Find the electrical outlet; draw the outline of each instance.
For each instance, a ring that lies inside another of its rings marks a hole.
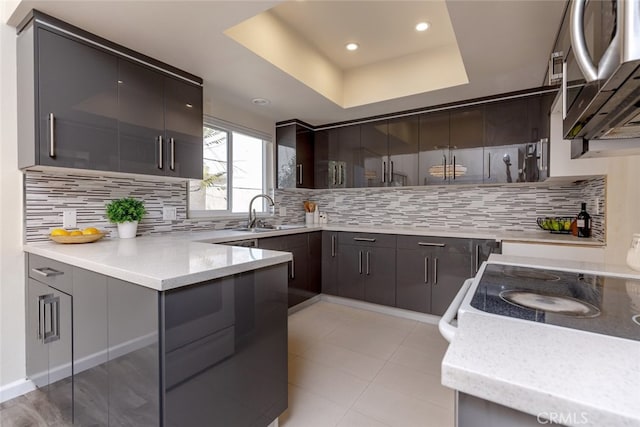
[[[176,220],[177,220],[177,208],[175,207],[163,207],[163,220],[167,221]]]
[[[77,214],[76,210],[65,210],[67,211],[63,211],[63,228],[67,229],[70,228],[76,228],[77,224]]]
[[[285,206],[281,206],[280,208],[279,206],[279,216],[286,216],[286,208]]]

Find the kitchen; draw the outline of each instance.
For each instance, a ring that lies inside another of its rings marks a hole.
[[[550,206],[569,193],[570,207],[563,207],[562,215],[576,215],[584,192],[595,193],[589,189],[550,183],[522,184],[518,187],[477,185],[466,187],[451,186],[434,196],[434,187],[423,189],[327,189],[276,189],[275,194],[277,211],[282,217],[274,220],[283,223],[301,223],[305,219],[301,202],[307,198],[319,201],[320,209],[328,212],[330,226],[361,224],[371,228],[361,230],[368,233],[380,230],[387,220],[408,222],[401,225],[416,230],[423,221],[419,214],[428,215],[429,224],[451,230],[477,225],[472,221],[461,226],[460,221],[465,221],[465,212],[491,207],[471,203],[456,210],[456,201],[471,200],[479,194],[481,199],[502,203],[508,200],[521,209],[514,216],[522,215],[529,229],[516,222],[505,224],[506,231],[511,227],[525,234],[533,233],[543,241],[550,239],[549,234],[536,231],[535,217],[555,215]],[[24,265],[23,242],[34,236],[45,236],[55,221],[61,225],[59,206],[52,202],[49,218],[37,199],[29,198],[43,188],[64,193],[64,182],[57,187],[55,176],[42,172],[29,173],[24,183],[27,189],[23,200],[23,176],[16,166],[17,151],[16,72],[11,55],[3,53],[15,51],[15,28],[4,25],[2,35],[3,66],[2,71],[2,213],[2,364],[0,372],[3,387],[25,378],[24,329]],[[515,255],[540,256],[571,260],[587,259],[617,265],[623,265],[632,234],[638,231],[634,223],[634,214],[640,207],[635,186],[638,176],[638,156],[630,156],[571,160],[571,144],[562,142],[561,127],[556,114],[551,117],[549,154],[551,158],[549,174],[553,177],[591,177],[606,176],[606,196],[601,199],[603,215],[599,225],[606,228],[605,246],[601,244],[594,248],[560,245],[528,244],[516,242],[503,243],[502,252]],[[271,135],[277,134],[273,124],[295,117],[319,125],[426,107],[425,98],[413,98],[406,93],[401,95],[413,103],[397,107],[385,106],[371,98],[352,101],[365,104],[374,102],[366,115],[356,108],[338,109],[346,113],[322,116],[320,107],[330,104],[331,94],[324,94],[315,111],[309,111],[301,100],[291,99],[288,111],[298,111],[300,115],[271,113],[274,117],[264,118],[259,106],[246,107],[223,87],[216,87],[214,101],[207,105],[207,87],[205,83],[205,113]],[[234,221],[187,221],[186,195],[177,190],[159,188],[149,202],[152,213],[140,226],[143,233],[169,231],[175,224],[178,231],[230,228],[245,220],[245,216]],[[137,177],[96,178],[91,175],[73,173],[70,185],[79,184],[91,197],[98,187],[108,188],[114,184],[122,189],[133,188],[141,194],[152,194],[158,181]],[[555,35],[548,35],[547,45],[539,47],[541,58],[534,83],[525,84],[517,80],[502,88],[490,87],[493,95],[542,85],[547,61]],[[455,86],[452,98],[458,101],[479,98],[490,94],[480,92],[478,88],[491,83],[491,79],[469,68],[470,86]],[[238,23],[276,4],[261,2],[243,13],[224,3],[219,13],[229,14],[229,20]],[[475,36],[473,32],[455,31],[466,64],[471,58],[486,55],[486,61],[492,60],[490,52],[474,52],[469,41]],[[495,222],[478,224],[485,234],[479,237],[495,238],[497,226],[504,220],[502,205],[498,203]],[[465,24],[461,10],[474,6],[460,1],[447,4],[453,21],[457,16],[459,26]],[[164,222],[161,200],[167,203],[177,207],[178,222]],[[85,212],[103,227],[107,225],[99,211],[104,206],[103,201]],[[16,6],[25,16],[32,5],[3,3],[10,16]],[[78,4],[77,19],[65,16],[65,20],[86,28],[89,23],[80,25],[83,6]],[[445,91],[438,91],[440,99],[429,101],[429,105],[446,104]],[[543,197],[549,198],[531,211],[529,202]],[[271,67],[258,57],[260,76]],[[136,40],[136,30],[122,25],[121,32],[133,32],[129,40]],[[589,203],[589,212],[598,216],[599,203]],[[113,34],[95,23],[92,31],[102,34]],[[555,6],[558,27],[564,5]],[[135,48],[155,57],[162,56],[154,51],[147,52],[142,44]],[[235,36],[239,43],[246,43],[239,28]],[[26,231],[19,212],[25,205]],[[308,92],[295,80],[293,87],[302,93]],[[133,5],[129,5],[131,15],[143,13]],[[168,17],[178,13],[166,3]],[[475,10],[466,17],[487,16]],[[119,41],[126,46],[132,46],[125,35]],[[267,96],[277,108],[275,92]],[[168,64],[178,64],[169,57],[162,57]],[[420,93],[428,90],[418,87],[409,89]],[[509,81],[506,72],[498,81]],[[346,179],[354,179],[355,173],[348,173]],[[29,220],[42,215],[41,222]],[[265,96],[256,89],[253,96]],[[529,40],[532,51],[536,47],[532,45],[536,39]],[[504,55],[503,49],[492,53]],[[518,11],[505,7],[517,16]],[[276,70],[278,79],[282,79],[281,72]],[[559,112],[561,106],[556,102],[555,109]],[[52,10],[53,16],[64,17]],[[263,57],[269,52],[256,52]],[[285,206],[286,214],[278,210]],[[79,209],[79,223],[83,219]],[[447,214],[453,217],[447,222]]]

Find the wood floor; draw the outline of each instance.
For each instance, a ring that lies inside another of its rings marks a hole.
[[[49,426],[62,427],[70,426],[63,418],[57,407],[50,402],[45,394],[39,390],[35,390],[31,392],[6,402],[0,404],[0,426],[5,427],[47,427]]]

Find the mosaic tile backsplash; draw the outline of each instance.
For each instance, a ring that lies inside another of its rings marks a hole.
[[[361,225],[388,225],[418,227],[445,227],[455,229],[472,228],[501,231],[537,231],[536,218],[540,216],[575,216],[580,209],[580,203],[584,201],[593,219],[593,237],[604,242],[605,177],[595,177],[578,183],[487,186],[440,186],[396,188],[314,190],[275,190],[275,200],[278,207],[286,207],[287,216],[276,216],[267,222],[275,224],[304,222],[303,200],[312,200],[318,203],[321,211],[327,213],[330,223]],[[25,216],[26,238],[28,242],[46,240],[49,229],[62,226],[62,211],[76,209],[78,227],[95,226],[112,232],[116,226],[107,222],[104,212],[105,203],[116,198],[133,197],[144,200],[148,212],[138,226],[138,235],[160,234],[175,231],[193,231],[229,228],[245,224],[245,219],[194,220],[187,218],[187,190],[185,182],[165,182],[152,179],[29,171],[25,175]],[[162,206],[173,206],[177,208],[177,221],[163,221]],[[600,214],[595,215],[597,202]]]

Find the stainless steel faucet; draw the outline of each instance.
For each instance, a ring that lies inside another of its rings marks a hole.
[[[249,206],[249,212],[247,228],[253,228],[255,227],[256,219],[256,213],[252,206],[254,201],[258,198],[264,198],[268,200],[269,204],[269,206],[275,206],[275,204],[273,200],[269,195],[265,194],[261,194],[254,196],[251,200]]]

